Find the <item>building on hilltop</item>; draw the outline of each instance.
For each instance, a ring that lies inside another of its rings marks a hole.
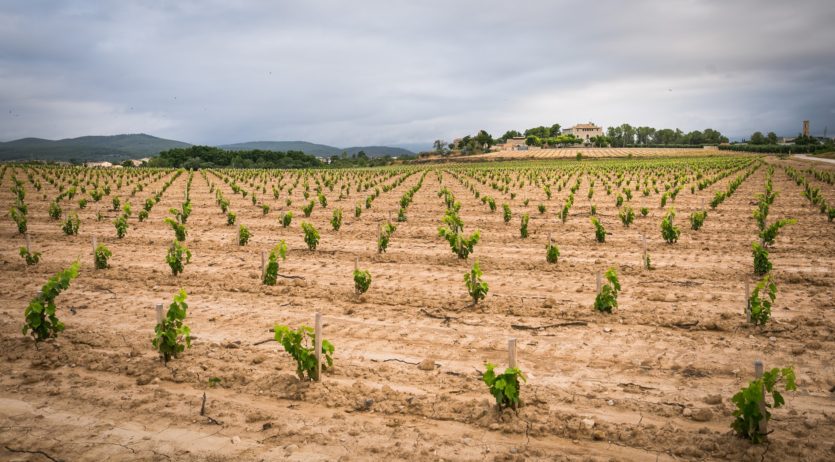
[[[603,128],[591,122],[584,124],[577,124],[572,127],[564,128],[562,131],[563,134],[570,134],[582,140],[584,144],[590,144],[592,138],[599,136],[603,136]]]
[[[518,137],[513,137],[506,140],[502,147],[503,150],[522,150],[527,148],[526,143],[526,139],[523,135]]]

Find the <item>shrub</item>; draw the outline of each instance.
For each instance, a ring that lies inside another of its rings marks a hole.
[[[62,227],[63,232],[67,235],[77,235],[79,230],[80,224],[80,220],[75,212],[74,212],[67,215],[67,217],[64,221]]]
[[[557,263],[560,253],[558,247],[552,243],[546,244],[546,261],[551,264]]]
[[[287,211],[282,217],[282,218],[281,222],[283,227],[285,228],[289,227],[292,221],[293,215],[292,211]]]
[[[36,297],[31,300],[24,312],[25,320],[22,330],[23,335],[29,334],[38,342],[55,336],[64,329],[64,325],[56,316],[55,298],[63,291],[69,287],[70,282],[78,276],[79,263],[75,262],[69,267],[50,278]]]
[[[605,272],[605,279],[609,282],[602,286],[596,297],[594,305],[595,309],[601,312],[612,313],[613,309],[618,306],[617,299],[618,294],[621,288],[615,268],[611,268]]]
[[[506,203],[502,204],[503,210],[503,219],[505,223],[509,223],[512,217],[510,206]]]
[[[312,211],[315,206],[315,202],[311,200],[307,205],[303,207],[303,213],[305,217],[310,217]]]
[[[166,256],[166,261],[170,267],[174,276],[182,273],[184,269],[184,265],[190,263],[191,254],[190,250],[185,245],[181,245],[177,240],[173,240]]]
[[[60,219],[62,212],[62,210],[57,201],[52,201],[49,206],[48,213],[51,219],[56,220]]]
[[[161,322],[155,326],[155,336],[152,342],[153,347],[163,355],[163,359],[167,363],[171,358],[176,356],[190,346],[190,329],[184,322],[187,315],[186,292],[181,288],[174,298]]]
[[[777,236],[780,229],[785,226],[794,224],[798,221],[795,219],[779,219],[773,223],[762,230],[760,234],[761,242],[764,247],[769,247],[773,245],[774,241]]]
[[[642,207],[640,210],[641,215],[645,217],[648,215],[649,209],[646,207]]]
[[[529,215],[528,213],[524,213],[521,218],[520,233],[522,239],[523,237],[523,239],[528,237],[528,229]]]
[[[633,222],[635,217],[635,213],[631,207],[627,205],[620,210],[619,216],[624,226],[628,228]]]
[[[731,401],[737,406],[733,413],[735,418],[731,426],[738,436],[751,440],[755,444],[759,444],[767,438],[767,434],[760,433],[760,422],[770,420],[771,414],[767,408],[781,408],[785,403],[783,396],[775,387],[781,379],[785,382],[784,391],[796,391],[795,373],[792,367],[787,367],[782,369],[774,368],[769,371],[764,372],[763,376],[752,381],[733,396]],[[768,392],[772,395],[772,403],[765,402],[762,410],[761,406]]]
[[[674,221],[675,213],[674,209],[670,209],[662,221],[661,226],[661,230],[662,236],[667,243],[671,244],[676,242],[680,234],[680,229],[674,225]]]
[[[121,203],[121,201],[119,197],[113,197],[112,200],[112,210],[115,211],[119,211]]]
[[[777,288],[771,277],[767,275],[755,285],[749,301],[749,306],[751,322],[756,325],[764,325],[770,319],[771,309],[776,298]],[[764,297],[761,298],[760,291],[764,291]]]
[[[27,230],[27,216],[26,212],[22,209],[18,207],[12,207],[10,210],[10,215],[12,219],[16,224],[19,234],[25,234]]]
[[[121,215],[114,220],[114,224],[116,231],[117,237],[121,239],[126,235],[128,228],[129,224],[128,223],[127,216]]]
[[[356,205],[355,206],[355,218],[359,218],[361,216],[362,212],[362,207],[358,204]]]
[[[482,273],[478,264],[478,260],[476,259],[470,271],[464,275],[464,280],[469,294],[473,300],[473,304],[476,304],[480,299],[484,299],[489,289],[488,284],[481,279]]]
[[[591,221],[595,228],[595,235],[597,242],[601,243],[605,242],[606,233],[605,229],[597,217],[591,217]]]
[[[543,204],[539,204],[537,208],[538,208],[539,213],[541,214],[545,213],[546,209],[546,206]]]
[[[754,268],[754,273],[759,276],[762,276],[770,272],[772,268],[772,264],[768,258],[768,251],[757,242],[752,243]]]
[[[318,232],[313,225],[307,222],[302,222],[301,226],[303,230],[304,234],[304,240],[310,250],[312,251],[316,249],[318,245],[320,237]]]
[[[495,366],[490,363],[486,363],[486,369],[481,378],[488,387],[491,394],[496,400],[497,407],[501,410],[508,407],[517,408],[519,403],[520,381],[526,381],[525,377],[519,368],[507,368],[503,374],[497,375],[494,370]]]
[[[698,230],[702,227],[705,220],[707,216],[707,212],[703,210],[704,211],[697,211],[692,213],[690,217],[691,225],[692,230]]]
[[[321,193],[318,194],[318,199],[320,204],[322,208],[326,208],[328,203],[327,199],[325,195]]]
[[[25,247],[19,247],[19,254],[25,261],[28,266],[36,265],[40,260],[41,256],[41,252],[31,252]]]
[[[239,227],[238,236],[238,240],[239,246],[244,246],[248,244],[250,237],[251,239],[252,234],[246,225],[241,224]]]
[[[297,374],[300,380],[312,380],[316,378],[315,375],[317,367],[314,345],[314,329],[308,326],[301,326],[295,331],[286,326],[276,324],[274,329],[275,333],[275,340],[279,342],[287,353],[296,361],[297,367]],[[332,355],[334,351],[334,345],[326,339],[322,339],[322,349],[321,353],[325,363],[321,365],[324,368],[331,368],[333,365]]]
[[[165,223],[169,224],[175,233],[175,236],[178,241],[182,242],[186,240],[187,233],[186,226],[173,219],[167,216],[164,220]],[[170,210],[174,211],[177,209],[172,209]]]
[[[331,221],[332,226],[335,231],[339,231],[341,227],[343,219],[342,218],[343,214],[341,208],[333,209],[333,215]]]
[[[108,259],[112,256],[112,252],[103,244],[98,244],[95,250],[94,261],[94,265],[96,269],[106,269],[108,266]]]
[[[438,231],[439,235],[447,240],[450,245],[452,251],[457,255],[459,259],[466,259],[480,239],[480,232],[477,230],[468,237],[464,235],[464,225],[458,214],[458,210],[453,204],[453,207],[448,208],[443,219],[446,227],[439,227]]]
[[[396,226],[389,222],[387,222],[381,225],[380,232],[378,239],[378,253],[385,253],[392,234],[396,230]]]
[[[265,217],[269,212],[270,210],[270,206],[266,204],[261,204],[262,213]]]
[[[236,215],[234,212],[230,211],[228,212],[227,213],[227,225],[229,225],[230,226],[235,224],[236,220]]]
[[[356,295],[361,295],[369,289],[371,281],[371,276],[369,271],[365,270],[355,269],[353,273],[354,285]]]
[[[279,268],[278,259],[286,260],[287,245],[284,240],[281,240],[271,251],[269,255],[262,279],[262,283],[266,285],[272,286],[276,285]]]
[[[141,223],[142,222],[148,217],[148,211],[147,211],[143,209],[138,214],[138,219]]]

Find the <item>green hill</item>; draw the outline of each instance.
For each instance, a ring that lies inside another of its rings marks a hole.
[[[310,155],[328,157],[341,154],[342,150],[338,148],[331,146],[301,141],[255,141],[253,142],[245,142],[218,146],[219,148],[232,151],[240,151],[259,150],[280,152],[295,151],[300,151]]]
[[[111,136],[87,136],[76,138],[57,140],[50,140],[35,138],[25,138],[8,142],[0,142],[0,160],[4,161],[25,160],[43,160],[66,161],[74,160],[85,161],[98,161],[119,162],[125,160],[153,156],[163,151],[175,148],[192,146],[187,143],[159,138],[144,134],[124,134]]]
[[[126,159],[135,159],[157,155],[161,152],[176,148],[185,148],[193,145],[184,142],[159,138],[145,134],[123,134],[111,136],[85,136],[71,139],[51,140],[36,138],[25,138],[7,142],[0,142],[0,161],[50,160],[55,161],[97,161],[120,162]],[[222,149],[233,151],[247,151],[256,150],[282,152],[298,151],[310,155],[322,157],[340,156],[345,151],[349,156],[364,151],[368,157],[397,156],[412,155],[412,152],[402,148],[383,146],[359,146],[344,148],[301,141],[257,141],[217,146]]]
[[[310,155],[325,157],[338,156],[345,152],[349,155],[357,154],[361,151],[365,152],[367,156],[372,157],[413,155],[414,153],[402,148],[383,146],[359,146],[344,148],[340,148],[332,146],[301,141],[257,141],[217,146],[223,149],[236,151],[243,150],[265,150],[286,152],[287,151],[301,151]]]

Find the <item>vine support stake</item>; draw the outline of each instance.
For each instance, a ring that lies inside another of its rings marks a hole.
[[[601,273],[598,271],[596,274],[596,294],[599,294],[601,289]]]
[[[158,302],[155,306],[156,321],[156,325],[158,326],[162,323],[163,319],[163,304]],[[160,358],[163,363],[165,363],[164,354],[160,352]]]
[[[746,299],[745,313],[747,322],[750,323],[751,321],[751,313],[750,290],[750,284],[747,279],[745,282],[745,301]]]
[[[314,341],[314,349],[316,361],[316,372],[315,376],[317,381],[321,381],[321,372],[322,366],[321,362],[322,342],[322,320],[321,313],[317,312],[315,314]]]
[[[31,253],[31,244],[30,235],[27,231],[24,236],[25,236],[26,246],[27,252]]]
[[[767,419],[765,418],[766,414],[765,395],[766,391],[763,385],[762,396],[759,402],[759,410],[762,417],[759,422],[759,432],[763,435],[767,435]],[[759,379],[762,378],[764,371],[764,366],[761,360],[757,359],[754,363],[755,373],[755,378]]]
[[[261,279],[263,280],[265,275],[266,265],[266,255],[265,251],[261,251]]]
[[[517,340],[514,336],[508,339],[508,352],[509,356],[508,361],[508,368],[517,368]]]
[[[96,236],[92,236],[91,243],[92,241],[92,253],[94,264],[95,267],[96,256],[97,242],[97,238]]]

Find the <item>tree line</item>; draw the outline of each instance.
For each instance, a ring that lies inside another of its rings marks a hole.
[[[665,128],[661,129],[645,126],[634,127],[625,123],[618,126],[608,127],[605,134],[591,138],[589,143],[598,147],[631,147],[635,146],[652,147],[688,147],[728,143],[728,138],[722,135],[719,131],[709,128],[702,131],[696,130],[686,133],[679,129]],[[540,147],[565,147],[583,143],[585,141],[571,134],[563,133],[560,123],[529,128],[521,132],[517,130],[508,130],[501,137],[495,138],[484,129],[473,135],[468,135],[449,143],[440,139],[435,141],[433,147],[434,152],[442,155],[454,152],[469,154],[488,152],[493,146],[501,144],[512,138],[525,138],[525,145]]]
[[[222,167],[241,168],[311,168],[321,166],[322,162],[314,156],[308,155],[300,151],[286,151],[288,152],[258,150],[230,151],[210,146],[192,146],[185,148],[176,148],[161,152],[157,157],[150,158],[147,166],[154,167],[185,168],[189,169]]]

